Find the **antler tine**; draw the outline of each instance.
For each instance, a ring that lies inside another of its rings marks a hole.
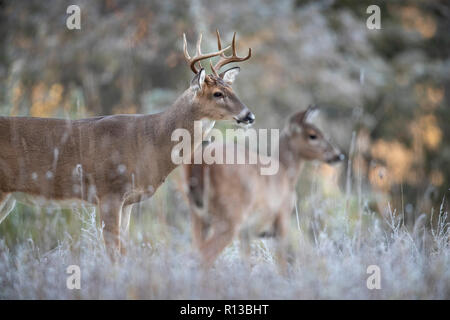
[[[187,50],[187,42],[185,33],[183,33],[183,49],[184,55],[187,61],[189,61],[191,59],[189,54]]]
[[[236,56],[237,55],[236,50],[236,32],[234,32],[232,42],[232,52],[233,56]]]
[[[201,32],[197,41],[196,48],[196,56],[199,57],[202,55],[201,50],[202,33]],[[198,63],[201,69],[202,68],[204,67],[202,65],[199,59]]]
[[[215,70],[211,60],[210,58],[209,62],[211,71],[212,71],[215,76],[219,77],[219,76],[216,70]]]
[[[216,33],[217,41],[218,50],[221,50],[222,48],[220,34],[218,30],[219,29],[216,29]],[[211,59],[209,62],[210,64],[210,68],[214,75],[218,77],[219,77],[219,75],[212,63]],[[225,57],[225,54],[223,53],[219,56],[224,57]]]
[[[200,34],[198,40],[197,39],[196,50],[197,50],[196,53],[197,56],[201,56],[201,48],[202,34]]]
[[[218,50],[221,50],[221,41],[220,34],[218,30],[219,29],[216,29],[216,33],[218,45]]]
[[[232,55],[227,57],[224,53],[219,56],[221,57],[219,60],[216,64],[212,69],[215,75],[217,75],[221,67],[222,67],[227,64],[234,62],[240,62],[248,60],[251,56],[251,48],[249,48],[248,55],[245,57],[240,57],[237,55],[236,44],[236,32],[234,32],[232,43],[231,48],[232,46]],[[218,41],[218,45],[219,51],[221,48],[221,44],[220,35],[217,29],[216,32]]]
[[[184,55],[186,59],[189,64],[192,71],[196,74],[200,71],[196,68],[195,64],[198,62],[201,67],[200,61],[209,58],[223,54],[224,52],[230,48],[230,45],[225,48],[218,51],[207,54],[202,54],[201,52],[201,48],[202,34],[200,34],[198,39],[197,41],[196,50],[196,54],[195,56],[191,58],[187,50],[187,43],[185,34],[183,34],[183,47]]]

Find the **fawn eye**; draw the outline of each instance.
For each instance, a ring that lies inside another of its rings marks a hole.
[[[218,98],[223,97],[223,96],[222,92],[216,92],[212,95],[214,95],[214,97]]]
[[[317,135],[314,134],[310,134],[309,137],[312,141],[313,140],[317,139]]]

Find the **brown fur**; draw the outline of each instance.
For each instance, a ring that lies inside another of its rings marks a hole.
[[[199,73],[194,79],[190,88],[183,93],[172,106],[162,113],[151,115],[111,115],[79,120],[48,119],[25,117],[0,117],[0,200],[6,201],[10,193],[21,192],[54,200],[78,199],[99,206],[101,218],[105,224],[104,229],[105,243],[111,255],[121,247],[120,231],[124,237],[128,231],[129,219],[132,204],[152,196],[168,175],[177,166],[171,162],[171,149],[177,142],[171,141],[171,133],[178,128],[185,128],[193,135],[194,121],[203,119],[218,120],[236,118],[248,110],[234,94],[229,84],[212,75],[208,76],[200,89],[198,85]],[[226,94],[221,100],[213,96],[214,91],[222,91]],[[1,212],[0,222],[5,218],[8,212]]]
[[[314,110],[310,108],[306,111],[298,113],[291,117],[280,138],[280,169],[275,175],[260,175],[260,164],[196,164],[184,166],[189,189],[188,196],[190,202],[194,244],[200,251],[206,265],[210,265],[220,253],[236,236],[240,237],[244,251],[249,252],[249,238],[263,234],[274,234],[278,239],[278,255],[283,263],[289,218],[294,206],[295,194],[295,188],[301,169],[304,160],[312,160],[316,159],[327,162],[331,162],[342,159],[340,151],[326,140],[319,129],[307,122],[308,114]],[[226,145],[225,149],[233,148],[233,145]],[[251,152],[241,148],[239,152]],[[314,140],[309,137],[315,136]]]

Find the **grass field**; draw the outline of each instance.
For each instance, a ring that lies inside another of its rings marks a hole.
[[[135,208],[132,216],[131,235],[128,254],[113,264],[108,257],[101,239],[101,227],[92,208],[76,208],[68,210],[29,207],[19,204],[0,227],[0,299],[137,299],[352,299],[450,299],[450,257],[449,232],[446,213],[437,211],[421,217],[409,228],[404,225],[400,214],[392,207],[385,219],[367,209],[350,209],[358,200],[338,193],[327,195],[319,193],[305,195],[298,203],[298,218],[293,214],[290,240],[292,249],[287,275],[280,275],[274,258],[273,239],[253,240],[250,260],[241,259],[238,242],[227,248],[210,270],[203,269],[190,242],[190,224],[187,206],[177,187],[176,173],[169,182],[159,189],[155,197]],[[69,265],[79,265],[81,273],[81,289],[68,290],[66,283],[69,276],[66,271]],[[366,271],[371,264],[380,267],[381,289],[368,289],[367,280],[371,274]]]

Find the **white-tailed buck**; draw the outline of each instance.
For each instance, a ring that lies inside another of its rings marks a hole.
[[[104,224],[104,240],[109,253],[113,254],[121,248],[120,234],[127,236],[132,204],[151,197],[176,165],[171,160],[171,151],[176,142],[170,140],[174,129],[183,128],[193,133],[195,120],[201,120],[205,128],[211,128],[216,120],[234,120],[238,122],[250,123],[254,121],[254,116],[233,92],[231,86],[239,70],[238,66],[219,73],[219,69],[228,63],[244,61],[250,58],[251,50],[243,59],[236,55],[235,36],[232,43],[232,55],[226,56],[225,51],[231,47],[222,48],[219,34],[217,31],[218,51],[206,54],[201,53],[201,34],[197,43],[196,55],[191,58],[188,53],[186,39],[183,34],[185,57],[195,75],[188,89],[165,111],[157,114],[143,115],[115,115],[76,120],[23,117],[0,117],[0,210],[0,222],[5,219],[14,204],[13,193],[20,192],[39,197],[45,200],[81,200],[98,206],[101,219]],[[213,74],[206,75],[205,70],[196,66],[201,60],[216,57],[220,59],[212,69]]]
[[[260,164],[193,164],[184,166],[188,185],[188,195],[191,211],[191,219],[194,245],[199,249],[206,265],[210,265],[225,247],[232,242],[235,236],[239,236],[244,252],[249,252],[249,239],[264,234],[274,235],[278,240],[278,255],[283,264],[289,220],[295,204],[295,189],[304,160],[319,160],[329,163],[343,160],[343,154],[327,140],[319,129],[309,122],[311,116],[315,111],[315,107],[310,107],[305,111],[299,112],[290,117],[286,126],[280,136],[279,145],[279,171],[273,175],[260,175]],[[235,145],[225,145],[223,153],[233,152]],[[252,152],[241,147],[240,152]],[[206,148],[214,146],[211,144]]]

